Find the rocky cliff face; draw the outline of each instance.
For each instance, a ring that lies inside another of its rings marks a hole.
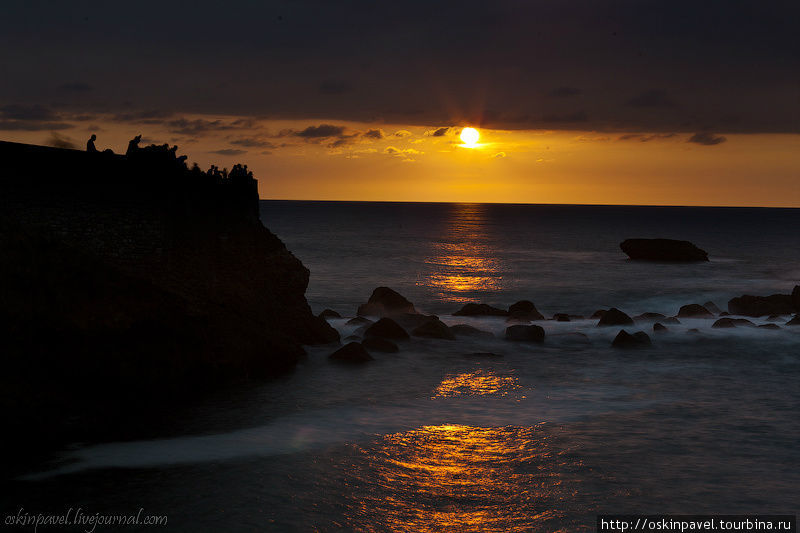
[[[228,182],[143,160],[0,142],[0,311],[0,341],[3,347],[2,410],[6,422],[30,429],[32,416],[38,426],[60,427],[68,417],[91,415],[95,419],[116,410],[176,396],[237,379],[269,375],[291,368],[303,353],[302,345],[337,341],[339,335],[322,320],[313,316],[304,296],[310,273],[258,219],[258,198],[254,180]]]

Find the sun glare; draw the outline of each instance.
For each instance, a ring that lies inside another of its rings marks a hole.
[[[480,132],[476,129],[471,127],[467,127],[462,129],[460,136],[460,138],[466,147],[473,148],[477,146],[478,141],[480,137]]]

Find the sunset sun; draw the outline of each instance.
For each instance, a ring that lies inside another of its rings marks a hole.
[[[473,148],[477,146],[478,141],[480,137],[480,133],[477,129],[470,127],[465,127],[460,134],[460,138],[466,147]]]

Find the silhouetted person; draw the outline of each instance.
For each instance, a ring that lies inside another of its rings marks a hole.
[[[141,140],[142,135],[138,135],[129,141],[128,147],[126,153],[129,156],[135,153],[139,150],[139,144]]]
[[[95,146],[94,142],[97,138],[95,134],[92,134],[90,139],[88,140],[87,145],[87,152],[93,153],[97,153],[98,151]]]

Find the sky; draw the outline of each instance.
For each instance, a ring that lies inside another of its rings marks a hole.
[[[97,147],[124,151],[128,139],[141,132],[146,142],[179,144],[179,151],[202,166],[246,163],[256,173],[262,198],[292,199],[685,205],[748,205],[800,207],[800,41],[795,34],[800,8],[798,1],[530,1],[455,2],[265,1],[112,3],[7,1],[0,22],[0,140],[83,147],[91,132],[98,135]],[[478,147],[464,146],[458,135],[467,125],[482,132]]]

